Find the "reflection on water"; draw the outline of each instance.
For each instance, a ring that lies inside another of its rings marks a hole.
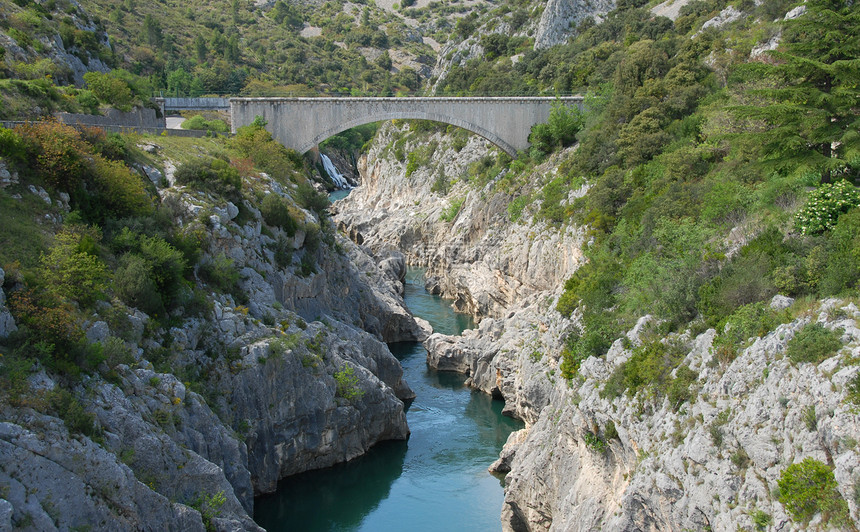
[[[363,520],[388,494],[392,483],[402,474],[408,443],[404,441],[387,441],[376,445],[360,459],[321,470],[303,473],[286,478],[279,483],[277,493],[259,498],[255,501],[257,522],[269,530],[351,530],[357,528]]]
[[[255,500],[255,520],[269,531],[377,531],[400,530],[423,531],[474,530],[498,530],[503,493],[499,480],[485,470],[497,457],[510,432],[521,428],[521,423],[501,415],[503,403],[466,387],[463,375],[432,370],[427,367],[425,350],[419,343],[403,342],[389,346],[404,367],[405,378],[418,397],[408,406],[407,417],[412,434],[408,442],[382,442],[362,457],[345,464],[288,478],[280,482],[278,494]],[[449,303],[423,290],[422,271],[409,270],[405,302],[415,314],[431,322],[435,330],[455,335],[473,325],[468,317],[453,313]]]

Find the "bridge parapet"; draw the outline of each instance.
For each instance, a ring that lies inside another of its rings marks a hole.
[[[169,98],[154,98],[153,101],[159,105],[163,111],[203,110],[230,110],[230,98],[199,97],[177,98]]]

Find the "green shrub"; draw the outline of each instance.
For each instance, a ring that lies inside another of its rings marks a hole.
[[[94,211],[96,202],[98,211],[115,218],[146,215],[154,210],[152,201],[147,193],[143,182],[140,176],[132,171],[121,162],[111,161],[98,157],[93,159],[93,188],[89,191],[97,197],[91,204],[90,212]]]
[[[405,172],[405,177],[410,177],[418,168],[420,163],[418,159],[418,153],[413,151],[407,155],[407,164]]]
[[[566,106],[560,102],[555,102],[552,107],[547,123],[534,125],[528,138],[533,147],[543,153],[550,153],[559,148],[569,146],[575,142],[577,133],[581,130],[584,124],[584,116],[578,108]]]
[[[216,158],[196,159],[179,166],[175,173],[176,182],[181,185],[196,187],[222,196],[236,203],[240,203],[242,182],[238,171],[227,162]]]
[[[860,407],[860,371],[858,371],[851,380],[847,383],[846,392],[846,401],[856,407]]]
[[[439,193],[444,196],[449,192],[450,188],[450,183],[443,168],[441,168],[437,174],[433,184],[431,187],[431,192]]]
[[[616,426],[613,420],[609,420],[604,430],[604,435],[605,441],[609,442],[614,439],[618,438],[618,434]]]
[[[779,493],[779,500],[786,508],[794,520],[806,524],[818,513],[822,513],[822,525],[831,524],[838,526],[850,523],[847,503],[840,494],[832,469],[825,464],[807,456],[802,462],[790,465],[782,473],[778,481]]]
[[[315,188],[308,182],[303,182],[298,185],[296,192],[296,199],[300,205],[321,215],[324,214],[330,203],[328,197],[321,193],[317,192]]]
[[[515,198],[508,204],[507,209],[510,221],[514,223],[520,219],[525,208],[531,201],[531,197],[528,195],[523,195]]]
[[[677,368],[675,377],[671,380],[667,392],[667,398],[672,409],[677,411],[681,404],[689,401],[693,398],[694,394],[690,387],[698,380],[698,374],[685,365],[683,365]]]
[[[0,127],[0,157],[18,164],[26,163],[27,157],[27,146],[23,138],[15,130]]]
[[[273,193],[265,196],[260,206],[260,210],[264,220],[270,226],[280,228],[286,232],[289,237],[294,236],[299,225],[291,215],[286,201]]]
[[[555,224],[564,224],[568,219],[568,213],[565,207],[561,205],[562,200],[567,200],[570,189],[570,184],[568,178],[561,176],[554,179],[545,186],[541,192],[541,206],[537,214],[537,219],[543,219]]]
[[[811,265],[817,262],[816,266],[808,268],[809,282],[811,286],[817,286],[820,294],[824,296],[838,295],[848,290],[860,288],[860,209],[855,209],[845,214],[840,215],[836,224],[828,234],[824,249],[826,253],[821,253],[816,262],[810,260]]]
[[[108,278],[107,267],[97,255],[97,252],[86,249],[87,241],[100,236],[96,231],[81,228],[76,230],[64,229],[55,235],[55,240],[49,252],[41,257],[40,274],[46,290],[51,294],[79,302],[82,306],[88,306],[104,296]]]
[[[802,417],[806,426],[807,430],[811,432],[815,432],[817,428],[817,417],[814,403],[805,407],[802,412]]]
[[[588,448],[592,451],[602,455],[606,451],[608,446],[606,442],[597,435],[587,430],[583,435],[583,440]]]
[[[183,129],[194,130],[206,130],[221,133],[226,133],[229,129],[225,121],[219,119],[207,120],[201,115],[196,115],[182,122],[181,126]]]
[[[808,324],[801,328],[787,344],[786,355],[792,362],[797,363],[807,362],[814,363],[819,363],[832,356],[842,347],[841,332],[831,330],[816,322]]]
[[[300,338],[300,334],[290,334],[275,339],[269,342],[269,349],[272,358],[278,359],[282,358],[289,351],[293,350],[298,344]]]
[[[172,300],[183,284],[183,275],[187,267],[183,253],[158,236],[150,237],[142,236],[140,240],[139,252],[144,257],[151,269],[153,279],[161,292],[168,300]]]
[[[59,418],[63,420],[70,433],[84,435],[96,441],[100,441],[103,433],[102,429],[95,424],[95,416],[91,413],[85,411],[79,401],[67,390],[61,388],[57,388],[49,393],[48,398],[49,405],[51,409]]]
[[[91,152],[83,141],[79,132],[70,126],[54,121],[48,121],[23,124],[14,131],[19,135],[27,149],[27,156],[32,169],[51,186],[57,189],[71,194],[75,192],[88,175],[89,167],[87,156]]]
[[[350,365],[346,365],[341,369],[333,374],[336,384],[336,396],[341,397],[350,402],[354,402],[360,400],[363,396],[365,392],[359,387],[359,378],[354,374],[354,370]]]
[[[451,204],[443,210],[440,216],[440,220],[447,222],[451,222],[457,217],[464,202],[466,198],[457,198],[452,200]]]
[[[732,463],[736,468],[740,469],[744,469],[748,466],[750,462],[750,458],[748,454],[744,448],[740,447],[731,455],[730,459]]]
[[[232,294],[237,303],[242,304],[246,303],[248,298],[246,293],[242,290],[239,284],[240,277],[240,273],[233,260],[229,258],[223,253],[219,253],[216,257],[201,262],[198,267],[198,274],[203,280],[221,292]]]
[[[577,333],[568,335],[561,353],[562,359],[560,366],[561,374],[565,379],[570,380],[577,374],[582,362],[592,354],[587,349],[577,349],[579,342],[581,339],[581,335]]]
[[[723,410],[708,426],[709,433],[714,444],[718,449],[722,447],[724,436],[722,428],[728,421],[731,412],[728,410]]]
[[[860,206],[860,190],[843,179],[834,183],[825,183],[811,193],[806,203],[795,216],[795,222],[799,231],[804,234],[816,234],[832,229],[836,224],[840,215]]]
[[[628,391],[631,397],[641,390],[645,390],[651,397],[658,398],[668,396],[671,407],[676,411],[683,402],[687,401],[693,396],[690,387],[698,378],[697,374],[685,366],[679,366],[685,355],[682,346],[653,341],[636,348],[630,358],[615,369],[601,392],[602,397],[615,398]],[[675,377],[670,374],[678,367]]]
[[[772,523],[772,516],[761,510],[756,509],[751,515],[752,519],[757,531],[762,531],[766,530],[768,526]]]
[[[273,243],[268,246],[273,251],[275,263],[280,269],[283,269],[290,265],[292,261],[292,252],[293,250],[290,243],[284,235],[279,235]]]
[[[105,361],[110,368],[113,368],[120,364],[131,364],[134,360],[131,350],[125,342],[121,339],[110,335],[102,344],[102,353]]]
[[[739,308],[723,322],[718,326],[719,334],[712,345],[718,360],[724,363],[731,362],[736,357],[738,349],[742,348],[750,338],[761,337],[774,330],[777,326],[790,320],[790,315],[787,310],[781,311],[774,311],[767,303],[753,303]]]
[[[283,184],[289,181],[297,182],[297,172],[304,169],[304,161],[299,153],[288,149],[274,140],[269,132],[264,128],[265,120],[256,120],[249,126],[240,127],[235,136],[228,143],[245,157],[251,158],[255,165]]]
[[[118,133],[109,132],[97,127],[91,127],[79,126],[81,138],[91,146],[93,151],[104,158],[113,161],[123,161],[130,155],[127,137]]]
[[[152,276],[152,270],[145,258],[135,253],[127,253],[121,257],[119,264],[114,274],[114,281],[113,285],[115,293],[123,302],[132,307],[138,308],[149,315],[156,316],[164,314],[165,309],[162,297]]]
[[[61,368],[71,376],[79,375],[80,371],[73,363],[83,340],[83,333],[78,323],[75,308],[68,302],[46,294],[37,294],[31,290],[19,290],[11,294],[8,301],[9,306],[19,326],[23,326],[25,339],[22,351],[29,355],[39,359],[49,367],[56,369]]]
[[[89,88],[100,101],[106,104],[113,106],[122,111],[130,111],[135,100],[135,96],[131,88],[127,82],[108,73],[104,73],[93,71],[84,74],[84,80]]]
[[[302,277],[307,277],[313,274],[317,273],[316,263],[313,257],[310,253],[304,253],[300,261],[299,274]]]

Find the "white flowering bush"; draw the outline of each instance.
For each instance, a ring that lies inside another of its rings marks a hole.
[[[812,192],[803,208],[796,215],[795,220],[798,230],[804,234],[816,234],[831,229],[836,225],[839,215],[860,206],[860,189],[846,181],[841,180],[834,183],[824,184]]]

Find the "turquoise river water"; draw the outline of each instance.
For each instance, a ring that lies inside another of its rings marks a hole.
[[[255,521],[270,532],[285,531],[499,531],[503,492],[501,481],[487,472],[487,468],[497,457],[509,434],[522,427],[521,423],[501,415],[503,403],[466,387],[463,375],[433,371],[426,365],[426,351],[420,343],[406,342],[389,345],[403,366],[405,378],[418,397],[408,406],[407,416],[411,434],[409,441],[381,442],[365,455],[347,463],[286,478],[280,482],[275,494],[255,500]],[[423,287],[423,271],[411,268],[407,276],[406,303],[414,314],[428,320],[437,332],[456,335],[473,325],[469,317],[454,313],[449,302],[426,292]]]

